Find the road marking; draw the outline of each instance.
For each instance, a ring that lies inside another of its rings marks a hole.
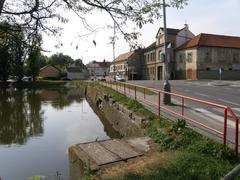
[[[194,93],[194,94],[206,97],[210,97],[211,96],[200,93],[196,93],[198,92]]]
[[[231,104],[238,106],[240,106],[240,104],[236,103],[223,99],[219,98],[218,100]]]
[[[207,110],[200,108],[195,108],[196,111],[202,113],[207,116],[218,121],[222,123],[224,123],[224,117],[222,116],[217,115]],[[230,125],[233,127],[235,126],[235,123],[233,121],[229,120],[228,123]]]
[[[234,110],[240,112],[240,108],[231,108]]]
[[[240,108],[232,108],[230,109],[235,110],[233,111],[235,115],[240,116],[240,114],[235,112],[235,111],[239,111],[240,113]],[[216,108],[212,108],[215,110],[221,113],[222,115],[224,112],[224,110],[222,109]],[[229,112],[228,115],[230,115]]]

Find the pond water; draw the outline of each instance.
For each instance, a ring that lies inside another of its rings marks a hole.
[[[31,176],[38,175],[46,176],[48,180],[55,179],[58,173],[62,179],[69,179],[68,147],[72,144],[91,141],[107,139],[118,136],[106,122],[99,119],[90,106],[80,91],[75,89],[39,89],[19,90],[10,89],[6,90],[0,90],[0,180],[24,180]]]

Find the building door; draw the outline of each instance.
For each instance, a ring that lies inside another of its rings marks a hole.
[[[157,80],[162,80],[162,66],[158,66],[157,73]]]
[[[193,78],[193,76],[192,69],[187,69],[186,79],[188,79],[192,80]]]

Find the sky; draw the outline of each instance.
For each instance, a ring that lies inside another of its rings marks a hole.
[[[87,22],[98,31],[87,36],[81,36],[88,33],[82,24],[80,18],[76,16],[73,12],[61,12],[62,15],[69,18],[69,22],[63,25],[59,25],[63,28],[61,37],[57,39],[53,37],[44,35],[43,38],[43,49],[50,51],[44,54],[49,56],[55,53],[62,53],[70,56],[74,59],[83,59],[84,65],[92,60],[101,61],[105,60],[108,61],[113,61],[113,51],[112,44],[110,44],[110,36],[113,36],[113,30],[106,28],[107,25],[112,23],[111,19],[105,14],[99,12],[86,16]],[[240,36],[240,10],[239,12],[240,4],[240,0],[189,0],[187,5],[183,9],[167,8],[167,28],[183,28],[185,23],[187,23],[190,31],[196,35],[200,33],[220,34],[223,35]],[[144,25],[142,29],[134,29],[134,24],[128,24],[127,30],[129,31],[133,30],[138,31],[142,34],[138,39],[138,43],[146,47],[155,41],[155,36],[159,28],[163,26],[163,20],[161,19],[151,24]],[[125,41],[121,35],[117,34],[116,46],[115,51],[116,57],[122,53],[130,51],[129,45]],[[59,41],[64,45],[57,49],[55,46]],[[97,43],[95,47],[93,40]]]

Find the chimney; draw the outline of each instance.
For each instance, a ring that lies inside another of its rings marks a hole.
[[[189,28],[188,24],[186,23],[185,22],[184,26],[187,31]]]

